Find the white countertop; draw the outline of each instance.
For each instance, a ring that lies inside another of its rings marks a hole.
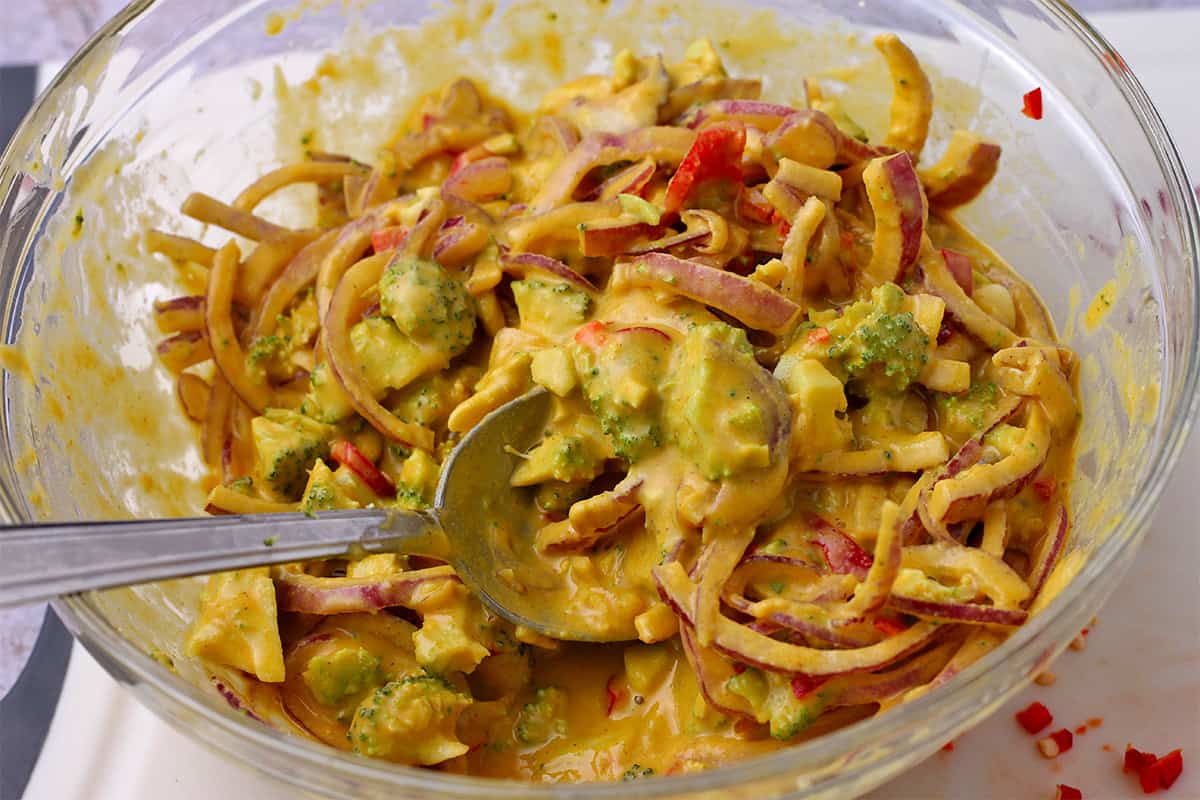
[[[931,800],[968,797],[977,800],[1050,800],[1057,782],[1080,787],[1088,800],[1141,797],[1135,781],[1121,772],[1121,754],[1127,742],[1160,754],[1182,746],[1186,765],[1180,781],[1163,796],[1169,800],[1200,800],[1200,557],[1200,494],[1194,489],[1200,476],[1200,438],[1194,437],[1163,500],[1150,534],[1134,566],[1100,615],[1083,651],[1067,651],[1053,668],[1059,680],[1051,687],[1031,686],[1002,711],[955,742],[954,752],[943,752],[868,796],[873,800]],[[199,800],[216,797],[292,800],[296,792],[216,755],[161,722],[109,678],[91,658],[76,645],[54,723],[26,793],[26,800],[162,800]],[[1200,176],[1200,10],[1098,15],[1095,19],[1142,80],[1177,140],[1196,183]],[[1012,714],[1037,698],[1055,714],[1055,727],[1083,725],[1089,718],[1103,718],[1103,725],[1076,737],[1074,750],[1051,762],[1038,756],[1034,741],[1015,724]]]

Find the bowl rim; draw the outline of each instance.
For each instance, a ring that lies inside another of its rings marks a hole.
[[[103,616],[87,594],[55,599],[51,605],[81,643],[117,680],[132,686],[140,700],[164,720],[182,730],[201,722],[207,732],[221,732],[228,741],[202,741],[226,755],[283,781],[324,792],[367,784],[395,790],[449,793],[456,797],[489,798],[546,797],[609,798],[622,792],[618,783],[542,784],[453,775],[362,759],[248,720],[245,716],[210,703],[206,693],[172,673],[129,641]],[[653,797],[747,785],[765,779],[783,779],[800,763],[836,767],[840,758],[865,742],[876,741],[914,722],[926,724],[926,755],[971,723],[962,715],[938,715],[960,705],[991,680],[994,667],[1017,653],[1045,646],[1039,636],[1049,629],[1058,635],[1043,657],[1052,658],[1074,634],[1072,615],[1062,613],[1100,580],[1126,568],[1148,527],[1149,518],[1186,443],[1200,404],[1200,353],[1197,349],[1186,364],[1174,414],[1163,426],[1162,446],[1150,460],[1142,488],[1122,520],[1046,610],[1020,628],[1002,646],[972,665],[942,690],[814,740],[702,772],[639,781],[638,796]],[[1102,35],[1063,0],[1029,0],[1110,66],[1106,69],[1138,121],[1164,175],[1181,224],[1185,258],[1190,258],[1192,275],[1192,341],[1200,341],[1200,213],[1177,148],[1143,87]],[[158,4],[159,0],[135,0],[98,30],[64,66],[21,123],[0,160],[0,184],[7,185],[19,144],[35,133],[33,123],[49,105],[49,99],[70,83],[76,69],[100,44],[115,37]],[[879,761],[864,761],[826,776],[812,787],[830,791],[860,784]],[[289,771],[253,761],[243,747],[326,771],[327,779],[314,787],[306,770]],[[1002,689],[1001,701],[1027,685],[1027,676]],[[22,516],[19,506],[2,509],[15,520]],[[1102,601],[1112,587],[1091,592]],[[260,3],[248,2],[241,14]]]

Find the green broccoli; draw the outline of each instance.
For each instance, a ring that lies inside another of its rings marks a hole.
[[[367,696],[356,710],[347,735],[352,751],[358,754],[408,764],[432,765],[463,754],[469,749],[457,737],[455,730],[458,718],[471,701],[470,697],[439,676],[419,674],[385,684]]]
[[[453,278],[436,262],[398,255],[389,265],[379,285],[382,313],[394,321],[399,330],[419,344],[431,346],[449,359],[463,352],[472,341],[476,322],[475,302],[462,282]]]
[[[827,323],[829,341],[810,344],[814,357],[821,357],[844,381],[855,380],[869,387],[886,391],[903,392],[919,377],[927,362],[930,340],[910,312],[901,310],[905,295],[900,287],[889,283],[876,288],[870,299],[857,302],[844,309],[840,317],[836,316]]]
[[[565,715],[567,696],[563,690],[555,687],[541,687],[536,690],[532,701],[524,705],[520,711],[514,727],[514,735],[517,740],[525,744],[538,745],[543,744],[555,735],[562,735],[565,731]]]
[[[297,498],[306,485],[308,471],[315,461],[328,455],[330,442],[335,432],[333,428],[293,411],[284,409],[268,409],[263,416],[255,417],[251,422],[251,430],[256,452],[255,484],[267,487],[278,495],[291,499]]]

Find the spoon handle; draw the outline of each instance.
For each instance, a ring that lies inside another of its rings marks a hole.
[[[311,517],[300,513],[220,516],[215,517],[0,526],[0,608],[49,599],[58,595],[155,581],[212,572],[344,555],[351,546],[365,554],[390,551],[425,552],[432,548],[440,532],[433,516],[420,512],[359,510],[322,513]]]

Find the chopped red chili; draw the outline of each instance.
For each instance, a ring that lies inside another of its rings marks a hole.
[[[1081,735],[1086,734],[1088,730],[1088,727],[1085,723],[1076,727],[1074,731],[1076,735]]]
[[[626,691],[618,685],[618,675],[612,675],[607,681],[605,689],[607,701],[606,716],[611,717],[615,709],[623,700],[626,695]]]
[[[878,616],[873,622],[873,626],[879,631],[889,637],[897,635],[906,631],[907,627],[901,621],[887,617]]]
[[[1123,770],[1126,774],[1132,772],[1137,773],[1141,771],[1146,767],[1152,764],[1157,760],[1157,756],[1152,753],[1143,752],[1136,749],[1131,745],[1127,745],[1124,755]]]
[[[1083,800],[1083,793],[1077,788],[1062,784],[1057,784],[1056,791],[1055,800]]]
[[[1056,486],[1056,480],[1052,475],[1039,479],[1033,482],[1032,487],[1035,493],[1043,500],[1049,500],[1053,496]]]
[[[943,746],[942,750],[946,752],[953,752],[955,749],[955,743],[952,741],[947,743],[947,744]]]
[[[1027,117],[1036,120],[1042,119],[1043,115],[1043,106],[1042,89],[1038,87],[1025,94],[1023,98],[1024,105],[1022,111]]]
[[[1040,702],[1035,701],[1028,707],[1015,715],[1018,722],[1029,734],[1036,734],[1050,725],[1053,721],[1052,713]]]
[[[1154,763],[1153,768],[1157,770],[1160,788],[1169,789],[1175,782],[1183,771],[1182,749],[1175,749]]]
[[[371,235],[371,240],[374,251],[379,253],[399,247],[406,240],[409,230],[403,226],[388,226],[375,231]]]
[[[1037,747],[1044,758],[1053,759],[1073,748],[1073,735],[1070,730],[1064,728],[1054,732],[1043,738],[1038,740]]]
[[[811,331],[806,338],[809,345],[818,345],[826,343],[830,340],[830,334],[827,328],[819,327]]]
[[[790,684],[793,695],[796,699],[802,699],[816,691],[825,683],[827,679],[823,678],[809,676],[801,674],[797,674],[791,680]]]

